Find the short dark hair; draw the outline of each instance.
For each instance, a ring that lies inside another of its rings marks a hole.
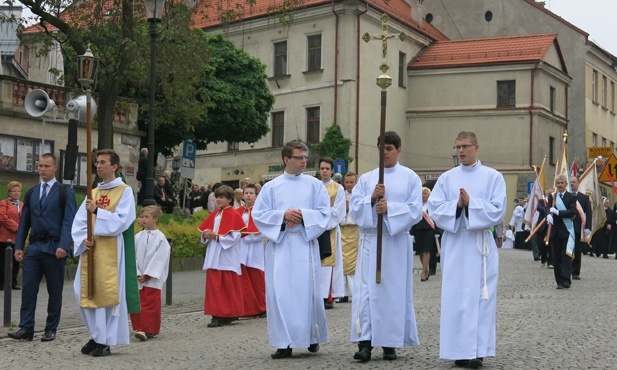
[[[54,166],[57,162],[56,156],[52,153],[45,153],[41,155],[40,158],[50,158],[53,160]]]
[[[215,191],[215,197],[224,197],[232,201],[235,199],[234,195],[234,191],[230,186],[226,185],[220,185]]]
[[[321,163],[324,162],[330,164],[332,171],[334,168],[334,162],[332,158],[327,156],[325,156],[320,158],[318,164],[320,168]]]
[[[344,177],[353,177],[357,179],[358,175],[357,177],[357,174],[351,171],[348,171],[345,175]]]
[[[246,184],[243,189],[244,190],[248,189],[246,188],[250,188],[254,189],[256,196],[259,192],[259,191],[256,185],[252,183],[250,184]]]
[[[384,143],[387,144],[394,145],[396,149],[399,149],[401,145],[401,139],[399,135],[396,132],[392,131],[386,131],[384,135]],[[379,146],[380,138],[382,137],[378,137],[377,144],[377,146]]]
[[[111,165],[120,165],[120,158],[118,154],[115,150],[111,149],[102,149],[97,151],[95,157],[98,158],[98,156],[103,155],[109,155],[110,159]]]
[[[282,158],[283,159],[287,157],[291,157],[292,153],[293,155],[293,150],[297,149],[300,150],[304,151],[308,151],[308,147],[303,143],[299,141],[295,140],[287,143],[283,146],[281,154]]]

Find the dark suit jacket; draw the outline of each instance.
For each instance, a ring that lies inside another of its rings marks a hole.
[[[549,212],[550,208],[551,207],[547,205],[546,200],[540,199],[538,203],[537,211],[539,215],[538,219],[538,223],[540,223],[544,218],[545,220],[546,216]],[[548,223],[547,225],[546,221],[540,228],[538,231],[539,233],[544,234],[546,233]]]
[[[557,237],[561,239],[567,239],[569,235],[568,231],[563,220],[567,218],[573,219],[577,215],[576,206],[576,197],[572,193],[565,191],[563,198],[563,202],[566,207],[566,210],[559,210],[559,215],[552,214],[554,222],[554,224],[551,228],[550,238],[554,238]],[[547,201],[551,206],[553,203],[552,194]],[[554,193],[555,196],[559,196],[558,193]],[[550,213],[550,206],[548,211],[547,214]],[[557,208],[556,203],[555,204],[555,208]]]
[[[589,197],[587,195],[577,191],[576,197],[583,210],[585,214],[585,220],[586,224],[585,228],[591,230],[592,228],[592,209]],[[582,221],[577,211],[577,214],[573,222],[575,231],[577,234],[581,234]]]
[[[30,237],[44,235],[54,238],[58,238],[59,241],[36,242],[29,244],[29,248],[38,248],[42,251],[49,254],[55,254],[57,248],[60,247],[66,250],[68,256],[72,243],[71,229],[76,210],[75,192],[70,188],[66,188],[66,202],[63,213],[60,209],[59,193],[61,186],[57,181],[49,191],[45,203],[41,205],[40,198],[41,185],[40,184],[35,187],[28,204],[24,203],[24,207],[19,226],[15,246],[15,250],[23,250],[25,246],[28,234],[30,231]]]

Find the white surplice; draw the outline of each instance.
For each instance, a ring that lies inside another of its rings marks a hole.
[[[277,348],[306,348],[311,344],[329,341],[324,305],[320,292],[320,267],[321,263],[318,244],[316,238],[325,231],[330,219],[330,204],[328,194],[322,182],[308,175],[293,175],[286,173],[265,184],[258,196],[252,214],[255,224],[268,240],[265,252],[266,300],[268,313],[267,318],[268,332],[271,345]],[[287,209],[301,210],[303,222],[289,228],[284,228],[284,214]]]
[[[453,360],[494,357],[496,352],[496,306],[498,275],[498,250],[491,232],[490,228],[503,222],[506,206],[506,189],[503,176],[494,169],[484,166],[479,161],[473,166],[459,166],[448,171],[440,176],[432,191],[427,203],[429,213],[438,227],[444,230],[441,246],[442,285],[440,335],[440,358]],[[461,188],[465,189],[470,197],[468,211],[463,210],[460,216],[456,217],[458,200]]]
[[[164,234],[159,230],[143,230],[135,235],[135,246],[137,275],[147,275],[151,278],[144,282],[138,282],[139,291],[144,287],[155,288],[161,291],[168,275],[171,248]]]
[[[242,276],[240,256],[240,245],[241,231],[231,231],[224,235],[217,236],[217,239],[204,239],[201,234],[201,242],[207,244],[205,257],[204,261],[203,270],[212,269],[226,271],[232,271]],[[223,213],[219,212],[215,217],[213,230],[218,230]],[[227,208],[225,212],[233,212],[232,208]]]
[[[82,261],[80,258],[74,282],[74,290],[80,313],[92,339],[98,344],[115,345],[129,345],[129,330],[128,315],[125,291],[125,260],[123,232],[129,228],[136,218],[134,198],[131,187],[127,186],[124,191],[114,213],[98,208],[93,231],[93,235],[110,236],[117,236],[117,265],[120,303],[116,306],[92,309],[79,307],[81,292],[81,271]],[[72,236],[75,247],[74,256],[81,256],[86,250],[84,242],[87,236],[87,212],[84,201],[77,212],[72,227]],[[113,188],[123,184],[120,177],[107,184],[99,183],[98,188],[103,190]]]
[[[397,163],[393,168],[385,168],[384,174],[385,198],[387,202],[387,213],[383,218],[381,284],[375,282],[376,272],[377,217],[375,206],[371,205],[371,196],[378,181],[378,168],[362,175],[353,190],[350,205],[350,212],[359,227],[360,239],[358,245],[358,258],[356,266],[352,310],[351,341],[355,342],[367,340],[371,340],[373,346],[392,347],[396,348],[419,344],[413,298],[413,245],[409,229],[422,218],[422,186],[420,178],[414,171]]]
[[[341,234],[339,224],[345,218],[346,212],[346,207],[345,192],[343,186],[339,186],[334,200],[334,204],[331,208],[331,217],[327,227],[330,232],[335,234],[335,245],[332,246],[332,252],[335,256],[335,266],[321,266],[321,276],[322,286],[321,290],[323,298],[328,298],[332,291],[332,297],[343,297],[345,294],[344,288],[343,265],[342,253]],[[331,180],[323,185],[327,186],[335,181]]]
[[[262,233],[257,233],[255,234],[248,234],[240,239],[240,259],[241,263],[248,267],[254,268],[263,271],[264,269],[265,252],[264,241],[264,237]],[[249,218],[249,214],[248,210],[242,214],[244,222],[248,227]]]

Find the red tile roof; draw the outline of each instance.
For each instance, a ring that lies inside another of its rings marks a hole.
[[[549,47],[555,42],[562,60],[562,65],[565,72],[565,66],[557,40],[557,34],[537,35],[464,40],[448,41],[439,41],[425,48],[411,60],[408,66],[409,70],[441,68],[468,67],[474,66],[507,64],[533,62],[540,61],[546,53]]]
[[[253,19],[271,16],[285,4],[285,0],[255,0],[255,4],[251,6],[247,5],[245,0],[223,0],[218,2],[202,1],[196,6],[196,12],[193,18],[195,27],[205,29],[221,26],[225,22],[224,19],[229,23],[231,18],[236,21]],[[411,19],[411,6],[403,0],[377,0],[369,3],[369,7],[388,14],[394,19],[412,28],[434,40],[447,40],[448,38],[435,27],[425,22],[421,25],[419,25]],[[295,10],[318,6],[330,5],[333,2],[329,0],[286,0],[288,5],[290,2]],[[341,0],[333,0],[338,3]]]

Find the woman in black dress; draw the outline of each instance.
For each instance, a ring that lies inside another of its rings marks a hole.
[[[422,266],[421,281],[427,281],[429,277],[429,271],[428,267],[431,254],[431,251],[437,249],[436,238],[440,235],[434,223],[426,211],[426,203],[431,192],[430,188],[423,187],[422,193],[423,207],[423,216],[421,220],[411,228],[410,232],[414,237],[414,249],[417,255],[419,255]]]

